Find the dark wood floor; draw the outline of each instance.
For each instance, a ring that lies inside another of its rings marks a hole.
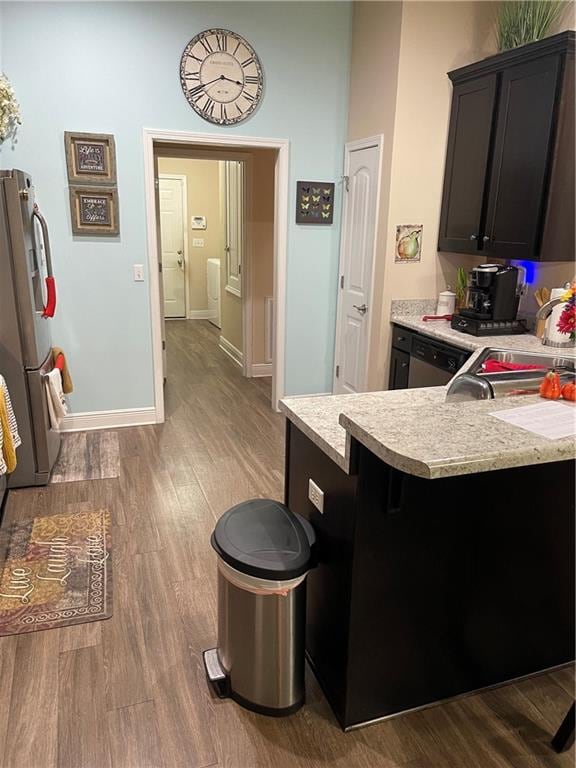
[[[114,616],[108,621],[0,639],[0,765],[4,768],[198,768],[208,766],[232,768],[376,768],[529,768],[573,765],[573,752],[558,758],[547,745],[570,703],[573,692],[573,673],[567,669],[345,734],[341,733],[312,675],[308,677],[308,705],[292,718],[276,720],[249,713],[233,703],[211,698],[201,666],[201,650],[216,645],[215,560],[208,539],[217,517],[231,504],[255,496],[283,497],[283,419],[269,407],[270,385],[266,380],[243,380],[238,368],[217,347],[216,330],[206,322],[169,322],[168,328],[167,422],[162,426],[117,430],[120,459],[120,477],[59,483],[40,489],[11,491],[3,524],[41,514],[109,507],[114,520]]]

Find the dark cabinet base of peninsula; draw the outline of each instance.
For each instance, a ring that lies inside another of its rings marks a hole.
[[[574,464],[568,461],[431,480],[422,479],[391,468],[358,443],[352,442],[352,472],[349,476],[289,421],[287,425],[286,504],[311,522],[317,532],[319,564],[308,576],[306,654],[342,728],[346,729],[571,662],[574,654],[573,614]],[[310,477],[324,492],[324,511],[321,515],[307,498]]]

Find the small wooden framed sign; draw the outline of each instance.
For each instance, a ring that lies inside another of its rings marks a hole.
[[[73,235],[95,235],[110,236],[119,234],[118,195],[116,188],[104,187],[85,187],[73,186],[69,188],[72,226]]]
[[[115,144],[113,135],[104,134],[65,132],[65,143],[68,178],[70,184],[94,183],[99,185],[116,183],[116,169]]]

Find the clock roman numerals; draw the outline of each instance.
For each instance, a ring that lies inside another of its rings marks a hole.
[[[214,115],[215,101],[206,95],[206,100],[202,106],[202,110],[211,117],[215,116]]]
[[[214,50],[211,45],[208,39],[209,38],[201,38],[199,42],[202,46],[208,55],[209,54],[214,53]]]
[[[254,111],[262,97],[263,81],[261,65],[258,57],[251,45],[236,33],[219,28],[205,30],[194,37],[189,43],[181,57],[180,78],[183,91],[191,107],[204,119],[215,124],[228,125],[239,123]]]

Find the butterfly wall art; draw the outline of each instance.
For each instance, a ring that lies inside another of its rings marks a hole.
[[[334,193],[335,185],[331,182],[320,182],[298,181],[297,186],[296,213],[296,224],[314,224],[329,225],[333,223],[334,207]]]

